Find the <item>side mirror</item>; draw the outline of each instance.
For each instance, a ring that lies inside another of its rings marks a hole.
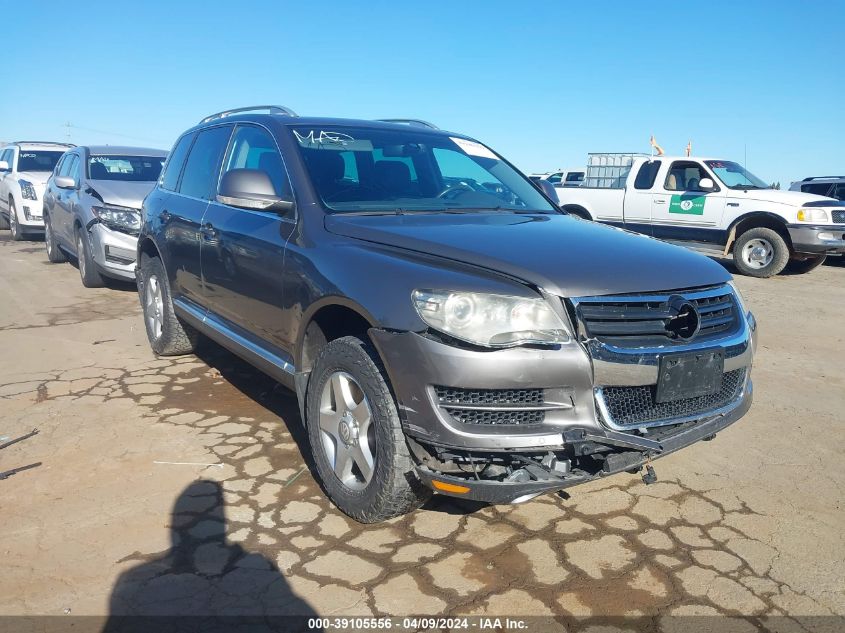
[[[10,166],[8,162],[6,161],[0,161],[0,172],[5,172],[10,171]]]
[[[230,170],[223,175],[216,200],[220,203],[239,208],[263,211],[273,211],[284,213],[291,211],[294,207],[293,199],[286,199],[277,195],[274,186],[267,173],[261,170],[243,168]]]
[[[554,186],[547,180],[538,180],[537,183],[539,187],[555,204],[559,204],[559,200]]]
[[[77,185],[75,180],[73,177],[65,176],[54,176],[54,182],[57,187],[63,189],[75,189]]]
[[[708,178],[702,178],[699,183],[699,190],[707,192],[708,191],[712,191],[716,189],[715,184],[712,179]]]

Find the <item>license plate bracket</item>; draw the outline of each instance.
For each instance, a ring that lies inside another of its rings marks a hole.
[[[655,402],[661,403],[716,394],[721,389],[724,370],[724,349],[712,349],[693,352],[661,355],[659,362],[658,382],[656,387]]]

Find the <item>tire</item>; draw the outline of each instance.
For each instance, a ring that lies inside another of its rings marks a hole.
[[[0,211],[0,230],[8,230],[10,227],[8,220]]]
[[[67,259],[64,253],[56,243],[51,224],[49,215],[45,215],[44,219],[45,225],[45,243],[48,259],[52,263],[63,263],[67,261]]]
[[[78,267],[82,283],[87,288],[99,288],[105,286],[105,281],[93,259],[89,242],[85,235],[84,231],[81,227],[77,227],[75,234],[76,240]]]
[[[732,250],[735,264],[738,270],[745,275],[760,278],[767,278],[778,274],[785,268],[790,258],[790,251],[783,237],[774,230],[762,227],[749,229],[737,238]]]
[[[171,294],[164,265],[158,257],[142,256],[137,286],[144,316],[145,327],[151,348],[158,356],[171,356],[189,354],[195,351],[199,337],[198,331],[178,318],[173,309]]]
[[[17,220],[16,207],[13,198],[9,198],[9,223],[11,234],[11,239],[14,241],[22,241],[24,238],[24,234]]]
[[[785,271],[792,274],[805,274],[815,269],[823,264],[827,258],[827,254],[821,254],[808,257],[804,259],[792,259],[786,264]]]
[[[415,475],[414,466],[401,426],[394,397],[387,381],[387,375],[377,354],[370,344],[349,335],[330,342],[319,352],[310,376],[306,397],[306,425],[316,468],[321,484],[328,497],[343,512],[361,523],[375,523],[404,514],[418,507],[431,496],[431,491],[420,483]]]

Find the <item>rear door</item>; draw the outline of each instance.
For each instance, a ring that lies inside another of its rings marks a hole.
[[[640,163],[635,165],[633,183],[629,177],[626,187],[624,201],[624,220],[626,228],[638,232],[650,235],[652,231],[651,223],[652,219],[653,189],[658,174],[663,164],[662,160],[644,160]]]
[[[660,238],[692,241],[719,242],[723,233],[721,226],[726,200],[726,191],[716,183],[720,182],[697,160],[673,160],[665,174],[661,173],[654,190],[652,209],[652,225],[653,235]],[[713,191],[702,191],[698,183],[705,178],[711,179],[717,188]]]
[[[204,298],[201,261],[201,232],[202,221],[210,200],[215,198],[221,163],[227,148],[232,129],[232,125],[222,125],[202,130],[196,134],[185,161],[181,174],[166,173],[161,186],[166,190],[178,178],[174,193],[166,198],[160,216],[163,222],[168,250],[168,273],[174,296],[185,299],[203,307]],[[177,152],[184,153],[186,145],[192,140],[190,135],[182,138],[173,153],[175,162]]]
[[[283,271],[286,243],[295,226],[295,213],[242,209],[211,201],[203,219],[201,252],[204,281],[204,301],[211,314],[242,330],[241,335],[250,335],[288,353],[290,345],[282,327],[283,297]],[[224,163],[223,174],[232,169],[254,169],[267,172],[278,196],[291,197],[291,186],[281,154],[273,137],[267,129],[253,124],[239,124],[236,128]]]

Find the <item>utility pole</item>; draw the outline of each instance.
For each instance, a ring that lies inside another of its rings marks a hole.
[[[70,143],[71,137],[71,129],[72,125],[69,121],[65,123],[63,127],[67,128],[66,129],[66,139],[68,143]]]

